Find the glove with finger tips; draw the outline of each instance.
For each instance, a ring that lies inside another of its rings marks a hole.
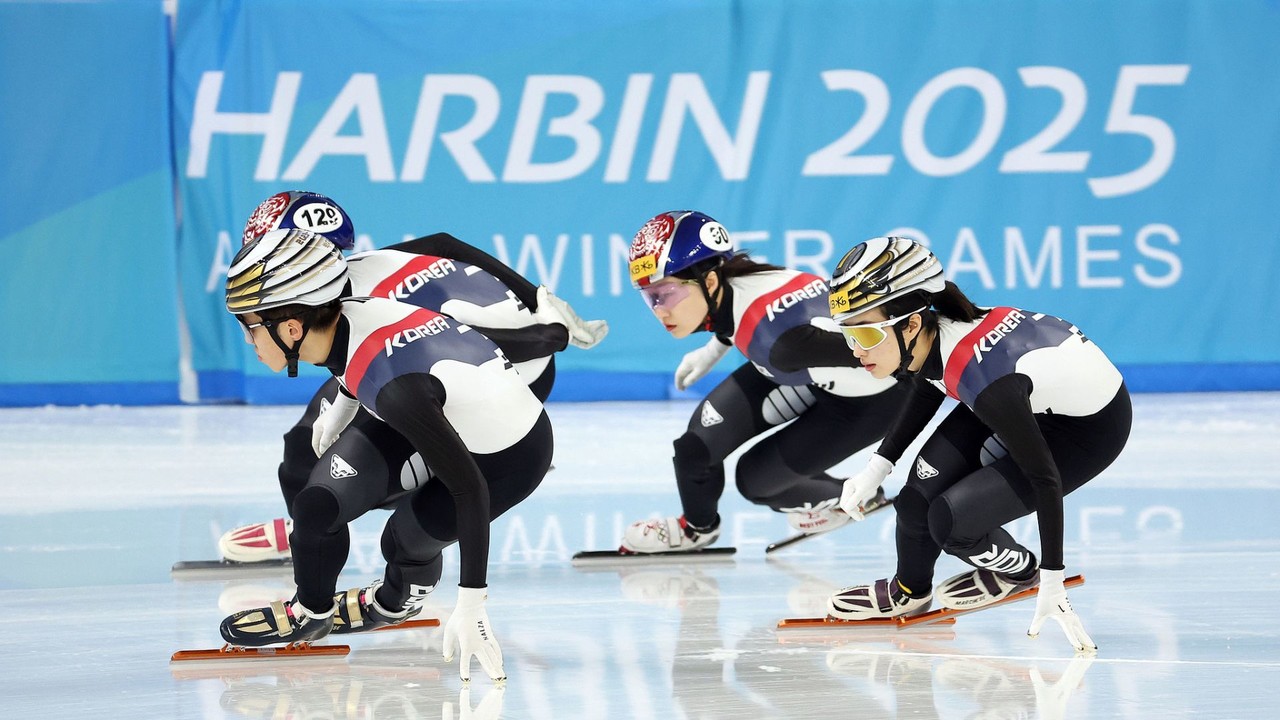
[[[1081,621],[1072,608],[1066,593],[1064,583],[1064,570],[1050,570],[1041,568],[1040,573],[1040,580],[1035,613],[1027,635],[1033,638],[1037,637],[1046,619],[1052,618],[1060,625],[1077,653],[1096,653],[1097,646],[1085,630]]]
[[[855,522],[865,519],[863,504],[875,497],[878,490],[893,469],[893,464],[882,456],[873,453],[864,469],[844,482],[839,504],[841,509]]]
[[[456,606],[444,628],[443,656],[446,661],[451,661],[459,654],[459,674],[463,682],[469,682],[472,656],[476,658],[490,678],[495,682],[506,681],[501,650],[491,629],[485,606],[488,588],[471,588],[459,586]]]
[[[703,377],[728,351],[731,346],[724,344],[714,336],[705,346],[688,353],[684,356],[675,373],[675,383],[678,390],[684,390]]]
[[[569,331],[569,343],[583,349],[589,349],[599,343],[608,334],[608,323],[603,320],[584,321],[577,314],[568,302],[551,293],[546,286],[539,286],[537,293],[537,310],[532,317],[545,324],[561,324]]]
[[[361,406],[360,402],[340,391],[329,407],[321,412],[313,423],[312,434],[312,447],[317,457],[321,457],[324,453],[338,438],[341,432],[350,424]]]

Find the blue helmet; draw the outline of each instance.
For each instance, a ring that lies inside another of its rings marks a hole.
[[[280,229],[302,229],[321,234],[341,250],[348,251],[353,248],[355,240],[353,224],[346,212],[333,200],[321,194],[305,191],[289,191],[276,194],[261,202],[246,222],[241,245],[246,245],[270,231]]]
[[[733,247],[727,230],[712,218],[698,211],[667,211],[650,219],[635,235],[628,254],[630,277],[634,287],[641,288],[709,259],[725,260],[733,256]]]

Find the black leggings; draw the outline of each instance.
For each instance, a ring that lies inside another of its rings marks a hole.
[[[839,497],[843,482],[826,474],[826,470],[880,439],[905,397],[905,387],[899,384],[875,395],[859,397],[836,396],[811,386],[780,386],[747,362],[712,390],[695,411],[684,434],[673,443],[675,472],[685,518],[695,526],[706,527],[716,522],[718,501],[725,487],[724,459],[747,441],[787,424],[746,451],[737,462],[735,481],[740,492],[751,502],[778,510],[809,507]]]
[[[442,568],[440,552],[457,538],[455,508],[451,494],[441,481],[433,476],[406,438],[362,409],[333,445],[317,461],[311,449],[308,429],[305,452],[311,455],[311,470],[300,487],[291,493],[282,465],[281,482],[294,523],[290,538],[298,597],[304,606],[318,611],[330,606],[339,574],[347,559],[350,543],[349,522],[378,507],[393,509],[385,527],[381,545],[388,565],[379,600],[386,608],[399,608],[412,598],[424,596],[439,580]],[[471,454],[489,485],[491,521],[524,499],[538,486],[550,466],[553,449],[552,429],[545,411],[528,434],[511,447],[493,454]]]
[[[1030,483],[990,431],[967,406],[957,405],[925,443],[910,469],[907,483],[895,501],[897,523],[898,578],[904,586],[919,594],[932,587],[935,563],[942,550],[974,566],[1017,575],[1034,566],[1035,556],[1001,527],[1034,511],[1034,497]],[[1102,472],[1114,461],[1127,442],[1132,420],[1130,397],[1123,384],[1112,402],[1092,416],[1036,415],[1037,422],[1059,471],[1064,495],[1071,493]]]

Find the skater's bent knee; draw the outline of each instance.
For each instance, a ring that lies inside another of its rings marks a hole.
[[[897,496],[894,502],[894,508],[899,524],[924,532],[928,526],[930,510],[930,502],[912,484],[908,483]]]
[[[801,474],[787,466],[774,444],[765,441],[754,446],[744,453],[735,466],[735,483],[740,493],[747,499],[756,504],[767,504],[768,499],[775,496],[801,478]]]
[[[310,486],[302,490],[295,499],[292,505],[292,510],[295,527],[305,531],[326,533],[332,532],[339,517],[340,506],[337,498],[331,489],[321,486]]]
[[[711,463],[710,452],[705,443],[701,438],[690,432],[686,432],[674,441],[674,463],[677,476],[694,477],[702,477]]]
[[[952,544],[950,540],[954,529],[954,514],[950,502],[944,497],[939,497],[930,505],[928,513],[928,523],[930,535],[936,544],[945,548]]]

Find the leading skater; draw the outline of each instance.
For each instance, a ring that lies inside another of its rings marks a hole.
[[[901,377],[912,392],[865,469],[845,482],[840,505],[857,521],[907,447],[920,435],[947,396],[960,401],[925,442],[896,501],[898,569],[894,577],[838,591],[828,601],[831,616],[855,620],[910,615],[928,611],[935,593],[944,608],[979,608],[1038,585],[1037,604],[1028,635],[1036,636],[1047,617],[1057,621],[1079,653],[1097,650],[1070,604],[1064,587],[1063,498],[1109,467],[1126,444],[1132,421],[1130,398],[1120,373],[1098,346],[1071,323],[1052,316],[1011,307],[979,308],[943,276],[943,266],[929,250],[908,238],[876,238],[855,246],[840,260],[831,282],[830,309],[855,356],[873,378]],[[1039,559],[1001,527],[1032,512],[1037,513],[1041,543]],[[934,566],[943,550],[977,568],[954,576],[933,590]]]
[[[543,479],[552,457],[552,430],[544,409],[500,349],[477,330],[433,311],[381,298],[340,299],[348,282],[346,264],[339,249],[321,235],[296,229],[271,231],[241,248],[228,271],[227,308],[241,323],[260,360],[274,371],[287,368],[293,376],[299,359],[326,368],[337,378],[344,403],[359,403],[371,418],[361,431],[321,438],[326,472],[313,473],[292,503],[295,597],[290,601],[234,614],[222,622],[222,635],[232,645],[252,646],[317,640],[335,628],[350,632],[402,622],[415,614],[442,574],[441,550],[456,541],[461,552],[457,604],[445,627],[444,651],[448,660],[460,649],[460,676],[468,681],[473,655],[493,680],[504,679],[501,654],[485,610],[490,521],[528,496]],[[413,480],[422,485],[398,500],[384,530],[382,548],[388,562],[384,580],[337,600],[334,586],[348,553],[347,522],[402,490],[402,477],[385,469],[400,468],[416,452],[433,473]],[[383,471],[367,477],[351,471],[356,463]]]
[[[588,350],[607,335],[608,325],[602,320],[582,321],[569,305],[543,287],[537,287],[496,258],[446,233],[438,233],[349,257],[347,274],[351,296],[381,296],[446,314],[478,330],[501,347],[541,402],[547,400],[555,379],[555,354],[570,344]],[[327,441],[350,425],[356,433],[369,422],[368,413],[339,393],[337,379],[330,379],[316,392],[299,421],[284,435],[284,453],[277,473],[287,512],[317,466],[321,436]],[[271,230],[298,228],[319,232],[345,252],[355,245],[354,221],[334,199],[310,191],[291,191],[274,194],[261,202],[244,225],[243,243],[252,242]],[[230,529],[219,538],[219,553],[227,560],[246,563],[290,558],[291,516]],[[404,469],[390,468],[391,474],[426,474],[420,458],[413,456]],[[351,471],[369,475],[367,470],[356,465]]]
[[[683,515],[637,522],[627,528],[620,548],[625,554],[700,550],[714,542],[721,531],[717,504],[725,486],[724,458],[746,442],[786,425],[745,452],[736,465],[736,486],[749,501],[786,513],[791,527],[805,533],[825,532],[849,522],[838,506],[842,482],[824,471],[879,439],[905,394],[891,378],[874,378],[860,371],[827,314],[827,284],[817,276],[753,261],[744,253],[734,253],[729,235],[722,225],[701,212],[679,211],[657,214],[637,232],[629,252],[631,280],[656,318],[677,340],[701,331],[713,334],[704,347],[687,353],[674,374],[677,387],[684,390],[709,371],[735,345],[749,359],[709,393],[692,416],[685,433],[674,441],[674,467]],[[887,503],[882,490],[877,487],[868,503]]]

